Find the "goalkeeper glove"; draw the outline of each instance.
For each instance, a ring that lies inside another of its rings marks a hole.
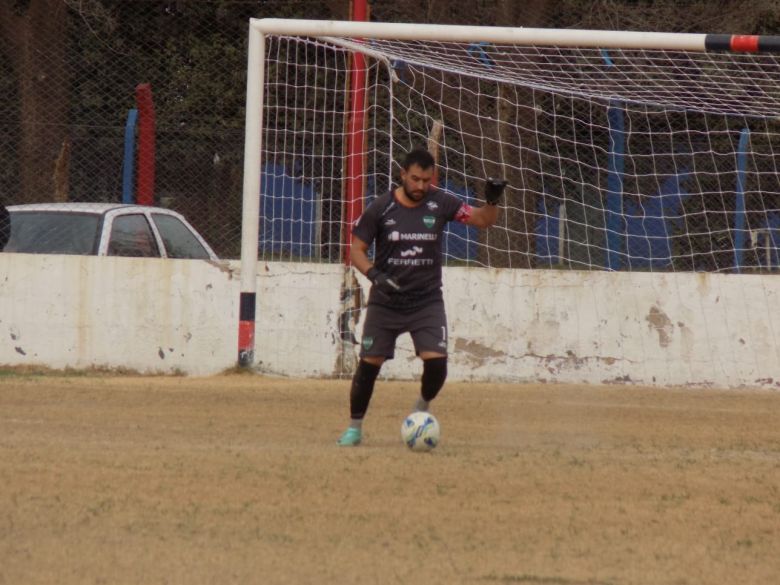
[[[486,203],[489,205],[493,206],[497,205],[505,187],[507,184],[507,180],[488,178],[486,182],[484,194]]]
[[[369,279],[378,290],[386,295],[390,295],[399,291],[401,287],[394,279],[375,267],[371,267],[366,274]]]

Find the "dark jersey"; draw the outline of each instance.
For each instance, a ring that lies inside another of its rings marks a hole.
[[[405,207],[397,202],[392,191],[376,198],[368,207],[354,225],[353,234],[369,245],[375,243],[374,265],[383,272],[391,276],[401,287],[399,292],[388,296],[372,288],[368,302],[403,310],[413,310],[442,299],[442,245],[443,231],[447,222],[457,219],[464,222],[471,208],[452,194],[438,189],[431,189],[421,204],[413,208]]]
[[[4,205],[0,202],[0,250],[1,252],[9,240],[11,228],[10,214]]]

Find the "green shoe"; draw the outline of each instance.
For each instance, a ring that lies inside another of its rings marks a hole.
[[[360,444],[361,440],[361,430],[356,428],[350,427],[344,432],[338,441],[338,445],[343,446],[356,446]]]

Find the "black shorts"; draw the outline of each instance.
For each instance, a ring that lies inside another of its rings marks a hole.
[[[401,312],[376,304],[369,304],[362,334],[360,357],[378,357],[393,358],[397,337],[403,333],[410,332],[416,354],[427,351],[434,352],[446,355],[448,334],[445,310],[443,300],[409,313]]]

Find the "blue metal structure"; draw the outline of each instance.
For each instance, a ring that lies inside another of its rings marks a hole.
[[[138,109],[129,109],[125,127],[124,146],[123,173],[122,184],[122,203],[131,204],[135,202],[134,189],[135,153],[135,132],[138,116]]]

